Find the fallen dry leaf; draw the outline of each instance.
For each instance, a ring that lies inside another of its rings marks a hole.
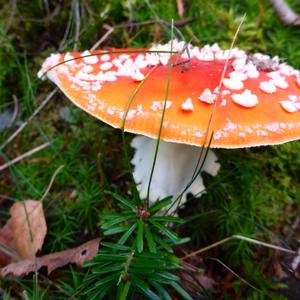
[[[0,241],[5,244],[8,245],[10,245],[12,243],[13,239],[12,226],[12,222],[10,218],[5,225],[0,229]]]
[[[11,226],[13,237],[13,241],[14,249],[24,258],[32,259],[39,250],[41,250],[47,230],[47,227],[43,210],[42,202],[33,200],[25,200],[27,201],[18,202],[14,203],[10,210],[11,216]]]
[[[10,210],[11,214],[11,218],[7,222],[0,230],[0,266],[4,266],[8,264],[22,259],[23,258],[32,258],[35,256],[36,252],[40,250],[43,244],[47,229],[41,201],[27,200],[23,202],[17,202],[13,204]]]
[[[42,267],[47,267],[49,275],[53,270],[62,267],[70,263],[74,263],[77,265],[81,265],[82,263],[90,260],[97,254],[99,247],[100,238],[98,238],[87,242],[75,248],[42,256],[43,257],[37,257],[34,259],[25,259],[16,263],[12,263],[8,265],[0,270],[0,275],[4,277],[10,275],[20,278],[30,273],[38,270]]]
[[[11,219],[9,219],[5,225],[0,229],[0,266],[3,266],[8,264],[17,259],[14,254],[14,250],[10,247],[13,241],[12,224]]]

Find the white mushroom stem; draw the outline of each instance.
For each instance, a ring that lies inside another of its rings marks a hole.
[[[183,191],[184,192],[180,201],[180,206],[186,202],[188,193],[198,196],[206,190],[205,189],[202,178],[199,174],[185,192],[184,190],[189,184],[194,173],[198,162],[201,149],[199,147],[183,144],[160,141],[160,145],[151,184],[149,195],[149,201],[150,205],[154,204],[158,199],[162,199],[168,196],[173,196],[174,202]],[[147,196],[148,187],[157,140],[142,136],[137,136],[131,141],[131,146],[135,149],[135,153],[131,162],[134,166],[134,170],[133,174],[141,199],[145,199]],[[205,161],[202,170],[213,176],[217,175],[220,168],[216,155],[210,149]],[[177,203],[168,211],[171,213],[177,208]]]

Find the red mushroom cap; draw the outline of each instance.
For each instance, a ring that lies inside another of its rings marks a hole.
[[[180,62],[171,68],[170,84],[161,138],[167,141],[203,146],[209,119],[215,103],[216,107],[210,127],[210,132],[215,131],[211,147],[218,148],[236,148],[262,145],[279,144],[300,138],[300,85],[299,72],[285,63],[281,63],[277,57],[273,58],[260,54],[248,55],[243,51],[235,48],[230,52],[219,48],[217,44],[201,48],[189,46],[190,59],[188,63],[184,64],[188,57],[187,52],[173,55],[173,62]],[[44,74],[53,81],[73,103],[90,114],[114,127],[121,128],[125,110],[139,84],[140,85],[130,105],[125,124],[125,131],[156,138],[158,134],[167,87],[170,53],[147,53],[140,49],[112,49],[110,55],[103,51],[81,52],[54,54],[45,61],[39,74]],[[216,100],[217,91],[226,60],[230,56],[222,85]],[[166,45],[159,45],[150,49],[159,51],[170,50],[170,43]],[[173,51],[180,51],[184,43],[175,41]],[[92,56],[85,55],[96,54]]]

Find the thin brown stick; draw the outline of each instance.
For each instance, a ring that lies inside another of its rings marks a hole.
[[[164,20],[158,19],[154,20],[150,20],[141,22],[136,22],[124,23],[113,26],[107,25],[109,24],[104,24],[103,26],[107,31],[100,39],[100,40],[95,43],[90,50],[94,50],[108,38],[112,33],[115,29],[133,27],[145,25],[156,24],[160,24],[166,26],[170,26],[170,23]],[[174,29],[176,33],[180,36],[183,41],[184,37],[178,29],[177,27],[180,27],[190,23],[194,21],[194,19],[185,19],[183,20],[175,21],[174,24]]]
[[[57,87],[52,90],[42,102],[36,109],[33,113],[16,131],[4,142],[0,145],[0,151],[4,149],[11,141],[15,139],[26,126],[31,122],[34,117],[40,113],[40,112],[48,103],[56,93],[59,89]],[[80,33],[80,23],[79,6],[77,10],[78,13],[75,12],[76,16],[76,30],[74,40],[76,43],[79,39]],[[70,15],[70,16],[64,37],[63,41],[64,42],[60,44],[59,50],[61,50],[64,48],[64,44],[67,36],[70,30],[72,15]],[[59,11],[60,5],[58,5],[55,10]],[[74,49],[76,44],[75,42],[73,49]],[[79,5],[77,0],[76,3]]]
[[[32,155],[37,152],[42,150],[46,148],[50,145],[50,142],[47,142],[43,144],[37,147],[36,147],[25,153],[24,153],[10,161],[0,166],[0,172],[4,170],[10,166],[17,163],[18,162]]]
[[[52,98],[56,93],[58,89],[58,88],[53,89],[48,95],[36,109],[33,113],[14,133],[1,145],[0,146],[0,151],[10,143],[32,120],[35,116],[39,114],[39,113],[46,105]]]
[[[193,252],[190,253],[182,257],[181,259],[184,260],[191,257],[207,251],[223,244],[231,240],[236,240],[234,239],[246,241],[248,242],[269,248],[285,252],[287,253],[296,254],[296,251],[285,248],[271,244],[264,242],[259,241],[248,237],[246,237],[239,235],[233,235],[217,242]]]
[[[217,258],[209,258],[207,259],[212,260],[218,262],[220,264],[226,269],[230,272],[236,277],[244,283],[255,290],[261,292],[261,290],[260,290],[256,287],[250,283],[245,279],[243,278],[239,275],[232,269],[219,259]]]
[[[290,242],[294,234],[296,229],[299,227],[300,221],[300,213],[293,222],[291,226],[291,230],[290,228],[289,233],[286,239],[287,244],[289,242]]]
[[[177,12],[180,18],[182,19],[184,15],[184,5],[183,0],[176,0],[177,8]]]
[[[107,31],[91,48],[90,50],[94,50],[98,48],[100,44],[101,44],[111,35],[114,30],[114,27],[110,26],[106,24],[103,25],[103,26]]]
[[[36,115],[40,114],[39,113],[46,105],[52,98],[56,93],[58,90],[58,88],[53,89],[44,100],[27,120],[27,121],[22,124],[5,142],[0,145],[0,151],[4,149],[11,141],[15,139],[15,137],[19,135],[20,133]],[[93,50],[105,40],[111,33],[112,32],[108,32],[90,49]],[[72,18],[70,17],[64,38],[65,40],[69,31]],[[64,48],[63,44],[61,44],[59,48],[60,50]],[[76,15],[77,19],[81,16]],[[75,35],[74,40],[76,40],[76,36]],[[78,24],[78,20],[77,20],[77,24]],[[79,40],[79,35],[78,38]]]
[[[270,2],[274,9],[277,13],[280,19],[284,24],[289,25],[300,25],[300,15],[296,14],[289,6],[284,0],[270,0]]]

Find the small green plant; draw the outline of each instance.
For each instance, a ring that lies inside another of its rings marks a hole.
[[[101,227],[105,236],[110,236],[114,238],[114,243],[108,242],[102,242],[99,254],[90,262],[85,265],[91,268],[91,272],[87,277],[83,285],[84,293],[88,299],[101,299],[108,295],[116,299],[141,299],[141,294],[149,299],[173,299],[170,295],[170,288],[173,288],[184,299],[192,299],[179,284],[180,278],[173,272],[183,268],[180,264],[180,260],[177,256],[173,254],[173,246],[184,243],[190,239],[180,239],[168,224],[173,223],[182,223],[182,220],[177,217],[156,215],[159,211],[169,205],[173,200],[169,197],[161,200],[147,210],[144,207],[139,199],[135,201],[130,202],[121,196],[113,193],[110,193],[115,200],[120,204],[121,209],[120,213],[106,213],[101,216],[102,222]]]

